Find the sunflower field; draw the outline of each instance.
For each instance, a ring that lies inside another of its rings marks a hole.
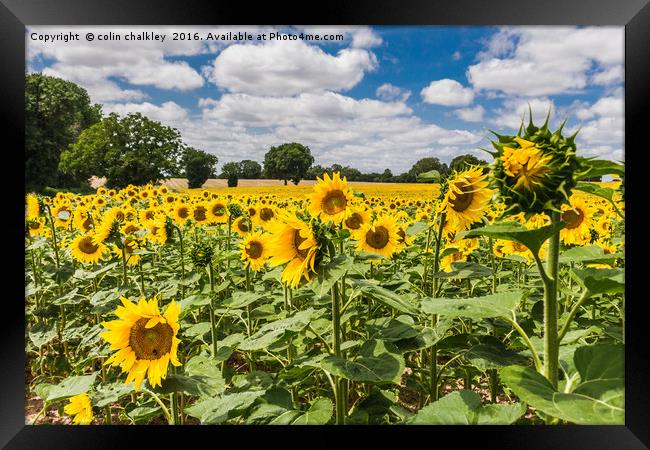
[[[469,167],[440,181],[435,173],[423,173],[419,179],[438,183],[385,186],[349,183],[337,173],[323,175],[314,186],[172,191],[164,186],[129,186],[120,190],[98,189],[94,195],[57,194],[54,198],[27,194],[25,235],[26,379],[26,423],[134,424],[624,424],[624,166],[618,163],[577,157],[573,138],[530,123],[513,136],[495,134],[490,167]],[[584,180],[611,174],[615,181],[592,183]]]

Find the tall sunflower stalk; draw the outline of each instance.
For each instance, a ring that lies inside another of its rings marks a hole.
[[[564,137],[561,132],[566,121],[553,133],[548,128],[550,110],[542,127],[534,126],[531,110],[528,127],[521,126],[516,136],[500,135],[493,132],[499,138],[491,143],[497,151],[493,153],[495,159],[492,169],[492,180],[507,208],[504,214],[545,214],[549,216],[553,225],[563,224],[561,206],[569,203],[572,188],[576,185],[578,172],[582,169],[576,155],[576,146],[574,142],[577,132],[569,137]],[[540,256],[536,252],[532,252],[544,286],[544,356],[542,373],[556,389],[558,382],[559,354],[558,323],[558,285],[560,229],[550,237],[545,268]]]

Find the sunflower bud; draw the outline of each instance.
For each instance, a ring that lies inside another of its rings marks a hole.
[[[212,245],[206,241],[199,241],[194,244],[191,249],[190,253],[190,257],[192,261],[194,266],[198,268],[204,268],[209,264],[212,259],[214,251]]]
[[[491,141],[493,146],[498,151],[493,153],[495,160],[492,166],[491,177],[492,184],[498,189],[501,198],[507,208],[504,214],[529,213],[540,213],[559,209],[562,204],[568,204],[572,189],[577,183],[575,174],[580,170],[580,164],[576,156],[576,148],[574,140],[577,133],[569,137],[564,137],[561,133],[564,124],[553,133],[548,128],[548,115],[542,127],[537,127],[532,123],[532,114],[528,127],[521,128],[517,136],[501,135],[491,132],[497,136],[498,141]]]

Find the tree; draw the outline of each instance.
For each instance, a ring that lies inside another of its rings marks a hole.
[[[209,178],[216,177],[216,165],[218,161],[217,157],[200,150],[188,147],[184,151],[182,160],[182,164],[184,168],[184,176],[188,179],[188,188],[200,188]]]
[[[393,175],[390,169],[387,168],[383,173],[380,178],[381,182],[391,182],[393,178]]]
[[[181,158],[185,147],[177,130],[160,124],[138,113],[134,113],[121,117],[113,113],[83,131],[76,142],[68,147],[61,155],[60,170],[78,179],[86,179],[93,175],[107,177],[107,187],[123,188],[129,184],[140,185],[164,179],[182,171]]]
[[[276,147],[272,147],[265,155],[264,164],[264,169],[268,177],[283,180],[286,186],[287,180],[291,180],[294,184],[298,184],[301,179],[305,178],[309,169],[315,160],[308,147],[298,143],[286,143]]]
[[[322,177],[324,173],[328,171],[328,169],[323,167],[320,165],[314,165],[308,170],[306,176],[305,174],[305,179],[312,180],[316,180],[317,177]]]
[[[27,190],[40,191],[46,186],[72,187],[78,181],[66,176],[58,171],[61,152],[76,140],[81,132],[101,119],[101,105],[92,104],[87,91],[74,83],[57,78],[38,74],[30,74],[25,77],[25,181]]]
[[[460,171],[465,170],[468,166],[473,165],[487,165],[488,163],[480,159],[473,155],[469,154],[461,155],[454,158],[449,165],[450,171]]]
[[[239,176],[244,179],[257,179],[261,178],[262,173],[262,169],[261,165],[257,162],[252,160],[242,160],[239,164]]]
[[[441,162],[438,158],[432,157],[429,157],[418,160],[406,174],[405,181],[408,182],[415,182],[418,174],[424,173],[429,171],[434,170],[438,171],[442,177],[446,177],[450,173],[449,168],[446,164]]]
[[[221,174],[220,178],[228,180],[228,186],[233,187],[237,186],[240,175],[240,163],[234,162],[230,162],[223,165]]]

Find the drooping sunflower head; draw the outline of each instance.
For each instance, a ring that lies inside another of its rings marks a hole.
[[[114,241],[119,239],[119,229],[126,217],[123,209],[119,207],[113,207],[104,213],[102,217],[99,226],[96,226],[95,231],[96,239],[100,241]]]
[[[293,213],[285,213],[281,218],[270,226],[271,234],[268,239],[269,262],[271,266],[287,264],[282,274],[282,282],[296,289],[303,279],[310,280],[314,272],[317,258],[319,245],[309,224],[302,221]]]
[[[117,351],[106,360],[105,364],[122,367],[122,373],[128,373],[125,383],[135,382],[135,388],[139,390],[146,375],[152,387],[161,386],[161,380],[166,378],[169,363],[180,366],[177,355],[178,346],[180,341],[176,336],[180,327],[178,320],[181,307],[173,300],[167,307],[164,314],[160,313],[156,298],[146,300],[143,296],[136,305],[122,296],[122,305],[117,307],[115,313],[119,319],[101,323],[108,331],[102,332],[101,337],[110,344],[110,348]]]
[[[259,271],[263,270],[265,262],[268,257],[268,241],[267,237],[263,235],[261,231],[256,231],[258,232],[249,233],[242,241],[240,245],[241,253],[241,258],[246,266],[255,271]]]
[[[73,416],[73,423],[79,425],[87,425],[91,423],[93,419],[92,405],[89,397],[86,393],[82,393],[69,398],[69,403],[64,408],[65,413]]]
[[[145,239],[146,239],[159,245],[163,245],[167,243],[168,237],[167,231],[166,220],[162,219],[156,219],[147,224],[146,228],[148,232],[144,235]]]
[[[92,230],[94,224],[92,214],[87,208],[81,207],[74,210],[73,220],[73,224],[75,228],[83,233],[87,233]]]
[[[553,133],[548,128],[548,116],[541,128],[533,125],[531,113],[531,119],[526,129],[522,126],[518,135],[514,136],[495,134],[498,141],[491,141],[493,146],[497,150],[494,154],[495,160],[492,166],[492,180],[507,208],[506,214],[521,212],[532,213],[540,213],[559,208],[561,204],[566,204],[577,181],[576,175],[581,167],[576,155],[575,134],[565,138],[561,133],[563,125]]]
[[[493,192],[488,187],[488,183],[481,167],[472,166],[460,172],[455,172],[446,182],[441,192],[442,200],[439,205],[439,211],[445,213],[446,217],[448,230],[456,232],[468,229],[473,223],[480,222],[485,214]]]
[[[322,179],[318,177],[318,181],[314,186],[314,192],[310,195],[309,212],[315,217],[320,217],[323,222],[327,222],[340,223],[348,217],[350,213],[350,208],[353,197],[352,191],[348,188],[346,177],[340,178],[340,172],[335,172],[331,179],[328,173],[324,173]]]
[[[211,261],[214,254],[214,249],[210,242],[206,240],[202,240],[194,243],[191,248],[190,253],[190,257],[192,261],[194,266],[198,268],[205,268]]]
[[[372,222],[367,223],[361,226],[354,234],[355,239],[358,241],[357,250],[381,255],[388,258],[399,249],[399,227],[395,220],[389,215],[383,215],[378,217]]]

